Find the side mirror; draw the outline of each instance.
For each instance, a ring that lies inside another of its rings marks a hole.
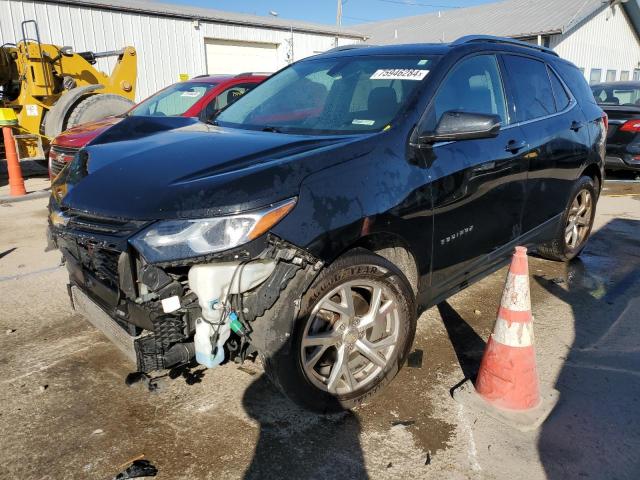
[[[209,123],[212,122],[221,110],[220,109],[206,108],[201,111],[201,112],[199,116],[199,120],[205,123]]]
[[[447,111],[442,115],[434,132],[426,132],[420,135],[419,140],[420,144],[428,144],[443,141],[452,141],[473,139],[492,138],[497,136],[501,127],[501,120],[499,116],[491,114],[484,114],[454,111]]]

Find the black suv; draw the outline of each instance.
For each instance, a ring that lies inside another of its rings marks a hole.
[[[341,48],[294,63],[261,84],[206,124],[187,118],[127,118],[84,147],[54,181],[50,206],[50,237],[67,261],[72,302],[145,372],[194,361],[210,367],[259,355],[269,376],[288,397],[312,410],[325,411],[354,407],[390,382],[404,362],[413,340],[418,310],[434,305],[507,263],[516,245],[528,245],[549,259],[568,260],[580,253],[590,233],[603,178],[605,119],[579,69],[544,48],[495,37],[466,37],[450,44]]]

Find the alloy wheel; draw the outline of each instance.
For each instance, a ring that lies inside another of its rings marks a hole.
[[[307,377],[316,387],[334,394],[348,394],[368,385],[386,368],[396,349],[399,337],[400,323],[399,311],[396,298],[389,287],[380,282],[369,280],[357,280],[341,284],[326,295],[317,303],[308,319],[304,329],[301,344],[301,359],[304,372]]]
[[[571,206],[567,220],[565,231],[565,241],[567,246],[572,249],[578,248],[584,241],[590,229],[590,225],[591,221],[593,204],[592,194],[588,190],[584,189],[578,192]]]

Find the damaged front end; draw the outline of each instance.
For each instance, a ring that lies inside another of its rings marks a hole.
[[[273,217],[261,225],[262,214],[254,219],[254,228],[241,239],[236,228],[216,231],[217,226],[204,232],[200,222],[191,222],[187,229],[153,223],[104,218],[70,210],[52,209],[50,231],[55,246],[61,250],[70,276],[69,292],[74,307],[116,344],[136,366],[137,371],[146,372],[168,368],[189,362],[195,357],[197,362],[210,368],[230,360],[241,361],[256,352],[269,355],[286,348],[300,304],[300,299],[322,266],[321,262],[304,251],[267,232],[273,223]],[[205,253],[206,245],[217,242],[220,235],[225,236],[223,247],[235,243],[231,248]],[[282,205],[274,205],[266,215],[277,210]],[[190,255],[182,258],[187,244]]]

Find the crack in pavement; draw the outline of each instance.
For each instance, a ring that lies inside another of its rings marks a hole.
[[[10,281],[11,280],[16,280],[44,273],[48,273],[53,272],[64,267],[61,265],[57,265],[59,266],[45,268],[34,271],[21,274],[6,276],[0,276],[0,282]]]

